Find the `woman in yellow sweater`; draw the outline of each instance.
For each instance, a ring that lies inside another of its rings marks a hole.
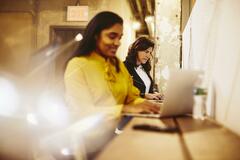
[[[77,50],[68,62],[64,77],[67,101],[76,117],[98,111],[103,112],[114,117],[118,117],[121,112],[134,112],[132,113],[146,112],[150,113],[159,111],[159,106],[156,104],[143,99],[139,97],[140,93],[133,85],[132,79],[124,65],[116,56],[117,49],[120,45],[120,41],[123,34],[123,21],[121,17],[114,13],[105,11],[99,13],[88,23],[82,39]]]

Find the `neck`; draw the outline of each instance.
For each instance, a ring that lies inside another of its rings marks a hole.
[[[137,66],[141,65],[140,61],[138,59],[136,62]]]
[[[113,56],[107,56],[103,54],[100,50],[96,49],[94,52],[97,54],[98,54],[106,60],[109,59],[116,58],[116,56],[111,57]]]
[[[109,58],[103,54],[100,50],[96,49],[95,52],[97,54],[104,58],[106,60]]]

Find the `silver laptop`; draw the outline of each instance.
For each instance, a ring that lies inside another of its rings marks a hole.
[[[164,93],[164,100],[159,102],[162,105],[160,110],[160,114],[149,114],[143,113],[145,114],[137,113],[125,113],[122,115],[134,116],[143,117],[156,118],[174,116],[182,115],[187,114],[192,112],[193,100],[193,93],[194,85],[197,79],[200,72],[198,71],[188,70],[184,70],[180,69],[182,70],[174,70],[170,71],[170,76],[168,81],[167,82],[167,87]]]

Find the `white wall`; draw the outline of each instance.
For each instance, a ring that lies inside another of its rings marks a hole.
[[[216,120],[240,135],[240,118],[238,114],[240,113],[240,70],[240,46],[239,42],[240,32],[240,23],[239,19],[240,15],[240,0],[198,0],[193,9],[189,20],[183,34],[183,46],[184,68],[200,69],[205,71],[207,85],[215,88],[208,94],[214,97],[211,103],[215,109],[215,116]]]

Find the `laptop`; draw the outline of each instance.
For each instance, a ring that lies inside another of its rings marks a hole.
[[[187,70],[179,69],[181,70],[171,70],[169,79],[167,82],[167,87],[164,93],[164,99],[165,100],[157,102],[161,105],[160,113],[156,114],[138,113],[123,113],[123,115],[130,116],[145,117],[154,118],[167,117],[183,115],[187,114],[192,113],[193,101],[193,95],[194,85],[197,79],[198,79],[199,71]]]

